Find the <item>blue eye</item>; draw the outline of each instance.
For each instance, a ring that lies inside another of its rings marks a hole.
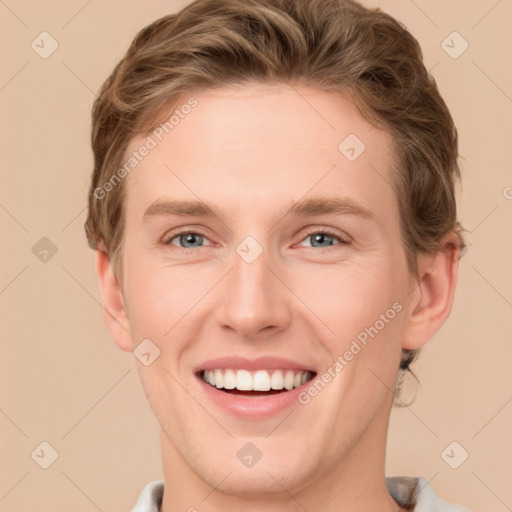
[[[206,236],[194,231],[185,231],[171,234],[170,234],[163,244],[170,245],[183,249],[190,249],[213,245]],[[338,234],[330,232],[328,229],[318,229],[311,231],[302,239],[302,243],[309,239],[312,245],[305,245],[315,248],[328,248],[334,245],[347,245],[351,242],[343,238]]]
[[[206,238],[198,233],[192,232],[185,232],[176,234],[167,240],[166,244],[174,245],[178,246],[182,248],[201,247]],[[178,244],[173,243],[174,240],[178,240]]]
[[[334,237],[330,235],[322,233],[316,233],[312,235],[308,235],[308,238],[310,238],[313,247],[325,246],[324,243],[328,246],[332,246],[334,243]],[[319,244],[320,245],[315,245],[315,244]]]
[[[346,245],[350,243],[339,235],[324,229],[316,229],[316,230],[309,232],[303,241],[310,239],[311,241],[311,246],[321,248],[326,247],[330,247],[334,245],[344,244]]]

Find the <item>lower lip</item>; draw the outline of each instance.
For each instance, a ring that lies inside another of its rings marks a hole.
[[[237,417],[255,419],[264,419],[279,414],[298,402],[298,396],[310,382],[310,381],[294,389],[275,394],[269,395],[246,396],[233,394],[220,390],[206,383],[201,377],[197,377],[202,388],[208,397],[219,407]]]

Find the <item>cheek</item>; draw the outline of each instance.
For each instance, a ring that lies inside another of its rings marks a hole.
[[[405,315],[403,299],[406,295],[406,273],[400,274],[399,266],[395,267],[393,260],[385,258],[381,254],[372,259],[367,260],[365,264],[333,269],[323,275],[314,272],[301,274],[301,286],[297,293],[329,329],[320,326],[318,331],[320,344],[328,350],[331,365],[337,361],[344,366],[338,381],[339,393],[344,394],[349,388],[352,399],[365,401],[371,398],[363,393],[370,381],[385,395],[387,389],[393,389],[396,370],[399,364],[401,335]],[[378,401],[381,397],[375,396],[372,400]],[[400,264],[399,258],[394,263]],[[325,286],[318,285],[325,282]]]
[[[347,265],[343,267],[305,270],[300,273],[300,278],[295,281],[293,288],[296,293],[327,326],[338,337],[345,339],[353,337],[364,328],[374,324],[382,314],[392,307],[393,303],[400,300],[400,277],[389,268],[376,258],[375,262],[365,265]]]
[[[194,307],[205,299],[216,280],[211,270],[197,266],[188,266],[165,267],[149,265],[147,259],[142,255],[134,255],[126,259],[126,275],[130,276],[127,285],[126,293],[129,298],[128,311],[133,332],[139,337],[147,337],[159,344],[157,340],[161,340],[163,346],[165,340],[172,336],[173,330],[182,328],[187,321],[189,315],[193,315]]]

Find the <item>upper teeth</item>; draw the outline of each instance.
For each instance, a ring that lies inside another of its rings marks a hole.
[[[236,389],[242,391],[257,391],[280,390],[284,389],[289,390],[298,387],[308,381],[313,375],[307,371],[281,370],[260,370],[253,372],[246,370],[220,369],[214,369],[203,371],[203,380],[211,385],[221,389]]]

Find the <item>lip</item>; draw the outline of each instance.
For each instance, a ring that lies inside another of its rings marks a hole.
[[[206,361],[194,369],[195,376],[202,391],[215,406],[235,417],[254,420],[267,418],[277,415],[298,404],[298,396],[313,380],[318,373],[307,365],[284,358],[272,357],[260,357],[253,359],[231,356]],[[214,387],[204,381],[201,376],[201,370],[228,369],[239,369],[256,370],[260,369],[305,370],[314,374],[313,378],[300,386],[294,389],[271,395],[244,396],[225,392]]]
[[[206,361],[195,367],[192,371],[196,374],[203,370],[226,369],[237,369],[255,370],[264,369],[275,370],[279,369],[286,370],[301,370],[308,371],[312,373],[317,373],[316,370],[304,363],[297,362],[289,359],[271,356],[265,356],[252,359],[244,358],[237,356],[229,356]]]

